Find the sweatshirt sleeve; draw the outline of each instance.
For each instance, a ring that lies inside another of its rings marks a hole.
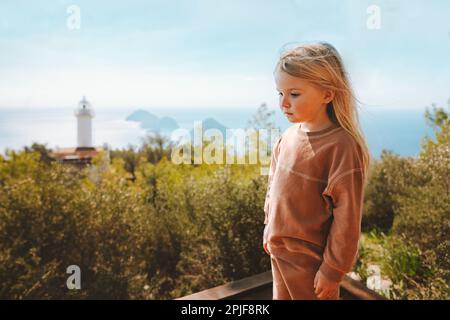
[[[340,282],[346,273],[350,272],[356,260],[358,249],[358,244],[360,235],[364,189],[364,180],[361,168],[354,168],[346,171],[338,176],[330,186],[328,191],[333,201],[333,220],[331,224],[323,257],[323,260],[319,270],[325,276],[332,281]]]
[[[274,145],[272,152],[269,171],[268,184],[266,194],[264,207],[264,211],[265,215],[264,224],[268,224],[269,201],[270,203],[270,190],[277,163],[279,151],[279,147],[281,139],[282,136],[280,136]]]

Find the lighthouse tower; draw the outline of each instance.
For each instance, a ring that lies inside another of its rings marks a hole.
[[[77,108],[75,111],[75,115],[77,118],[77,149],[93,149],[92,132],[92,118],[94,117],[94,113],[92,108],[90,104],[83,95],[83,99],[79,103]]]
[[[77,147],[60,148],[58,147],[53,151],[49,153],[51,158],[61,163],[75,165],[76,167],[83,168],[86,166],[91,164],[93,159],[97,157],[99,163],[108,162],[110,158],[110,151],[108,145],[106,144],[102,147],[93,147],[92,119],[94,116],[93,110],[89,102],[83,97],[75,111],[75,115],[77,119]]]

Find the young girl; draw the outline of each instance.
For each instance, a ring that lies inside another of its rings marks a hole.
[[[339,299],[339,283],[347,272],[351,271],[357,256],[366,176],[370,160],[370,154],[359,127],[355,101],[341,57],[333,46],[325,42],[298,46],[283,53],[276,66],[274,74],[282,112],[293,125],[284,132],[274,145],[271,162],[268,187],[264,209],[265,213],[263,247],[270,256],[273,276],[273,299]]]

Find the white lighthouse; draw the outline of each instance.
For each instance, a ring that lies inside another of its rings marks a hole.
[[[50,157],[59,162],[67,164],[72,164],[81,168],[91,164],[93,159],[97,157],[99,161],[109,161],[110,157],[110,151],[108,145],[106,144],[102,147],[94,147],[93,144],[92,119],[94,117],[94,113],[90,103],[83,97],[75,111],[75,115],[77,119],[77,144],[76,148],[72,147],[62,148],[57,147],[54,151],[50,152]]]
[[[77,108],[75,111],[75,115],[77,118],[77,149],[93,148],[92,133],[92,118],[94,117],[94,113],[92,108],[90,104],[83,95],[83,99],[79,103]]]

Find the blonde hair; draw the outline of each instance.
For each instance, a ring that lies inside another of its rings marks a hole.
[[[292,76],[306,80],[324,89],[331,89],[335,94],[333,99],[327,106],[327,113],[331,121],[337,124],[347,131],[355,140],[360,149],[362,155],[364,179],[366,178],[371,161],[371,156],[363,134],[360,128],[358,114],[356,108],[356,99],[353,93],[348,76],[344,68],[342,58],[334,47],[328,43],[320,42],[311,44],[303,44],[283,51],[275,68],[274,73],[282,71]]]

